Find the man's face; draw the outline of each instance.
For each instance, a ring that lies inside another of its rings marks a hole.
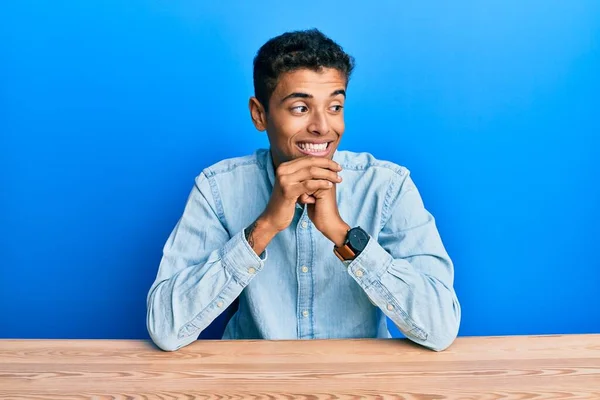
[[[323,68],[320,72],[304,69],[297,70],[280,75],[278,83],[269,101],[269,111],[266,115],[266,127],[275,165],[301,157],[309,155],[332,158],[345,129],[343,108],[345,100],[346,79],[342,72],[335,69]]]

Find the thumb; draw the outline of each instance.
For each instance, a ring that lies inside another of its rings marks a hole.
[[[301,203],[306,204],[314,204],[315,202],[315,198],[305,193],[301,195],[299,199]]]

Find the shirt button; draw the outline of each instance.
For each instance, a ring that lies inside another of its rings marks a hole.
[[[302,221],[301,226],[304,230],[305,229],[308,227],[308,223],[306,221]]]
[[[309,313],[307,310],[304,310],[302,313],[302,314],[304,317],[308,317]]]
[[[249,269],[248,267],[248,273],[253,274],[257,273],[256,272],[256,269],[254,267],[250,267]]]
[[[221,308],[222,307],[224,303],[222,301],[218,301],[220,302],[217,302],[217,307]]]
[[[362,270],[360,269],[355,271],[355,276],[361,278],[359,277],[363,277],[364,274]]]
[[[302,270],[303,273],[307,273],[309,269],[308,268],[307,266],[302,266],[301,270]]]
[[[391,311],[394,309],[394,306],[390,304],[388,304],[387,307],[388,310]]]

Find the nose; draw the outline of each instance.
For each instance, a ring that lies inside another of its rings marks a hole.
[[[311,119],[308,128],[309,132],[318,135],[325,135],[329,133],[330,129],[330,125],[326,115],[324,112],[317,111],[312,113]]]

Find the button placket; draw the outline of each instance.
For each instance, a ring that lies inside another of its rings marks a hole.
[[[304,207],[296,228],[297,246],[297,266],[296,266],[298,286],[297,311],[297,317],[298,339],[311,338],[313,334],[312,329],[312,320],[311,316],[312,310],[313,285],[312,268],[311,262],[313,249],[312,244],[311,230],[312,226],[308,217],[306,207]]]

